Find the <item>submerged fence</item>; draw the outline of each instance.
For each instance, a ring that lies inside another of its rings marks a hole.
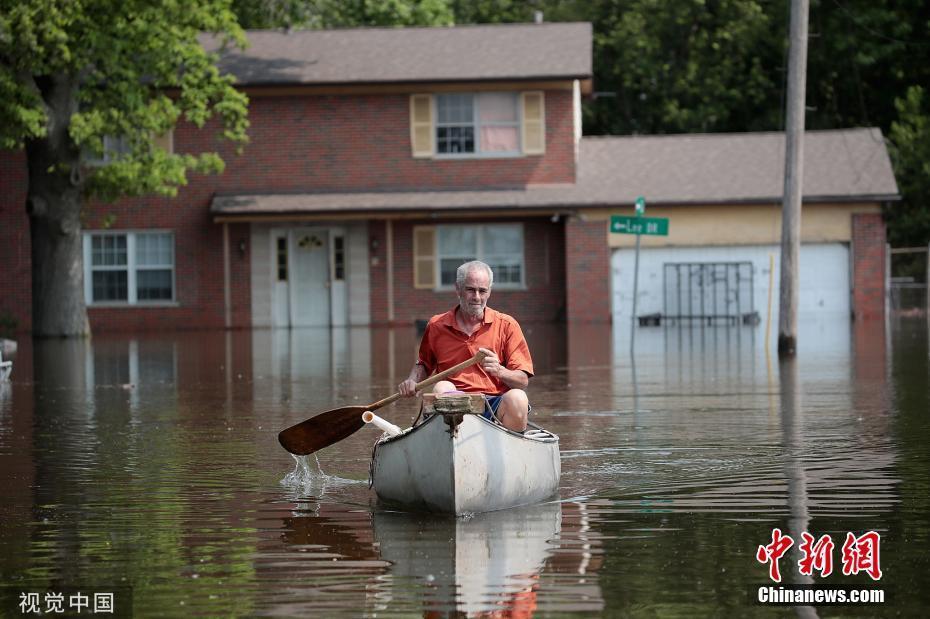
[[[696,262],[664,263],[663,268],[663,314],[660,318],[674,323],[733,324],[745,323],[754,325],[759,321],[755,306],[753,283],[753,263],[748,261],[734,262]]]
[[[930,247],[888,248],[889,281],[888,294],[889,307],[891,311],[900,314],[924,313],[930,312],[930,287],[927,282],[930,278]]]

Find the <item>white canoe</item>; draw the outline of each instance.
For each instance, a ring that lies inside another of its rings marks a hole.
[[[385,436],[376,444],[371,467],[371,483],[381,501],[413,509],[455,514],[478,513],[537,503],[551,497],[557,492],[561,471],[558,436],[542,429],[530,429],[524,434],[513,432],[476,414],[436,415],[396,436]]]

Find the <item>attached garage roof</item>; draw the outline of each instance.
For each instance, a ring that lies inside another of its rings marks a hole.
[[[234,47],[221,53],[220,69],[235,76],[238,85],[395,84],[399,83],[507,80],[588,79],[592,74],[592,29],[590,23],[545,23],[419,28],[387,28],[287,31],[273,30],[255,30],[246,32],[250,45],[245,51]],[[209,51],[218,51],[218,41],[206,34],[201,41]]]
[[[247,218],[258,215],[367,213],[372,215],[423,212],[445,212],[566,210],[585,207],[609,207],[630,204],[641,194],[652,205],[780,203],[783,189],[784,135],[780,133],[746,133],[626,137],[589,137],[581,139],[577,180],[575,185],[540,185],[509,189],[462,191],[404,191],[344,193],[256,193],[214,196],[210,211],[218,218]],[[875,128],[808,132],[805,141],[804,201],[814,202],[870,202],[896,200],[899,194],[881,131]]]
[[[785,157],[784,133],[767,133],[698,134],[631,137],[592,137],[583,139],[578,184],[587,193],[606,197],[613,196],[618,202],[632,202],[638,194],[653,203],[728,203],[780,201],[783,193]],[[883,136],[878,128],[856,129],[806,132],[804,143],[803,196],[808,201],[869,201],[898,199],[898,190]]]

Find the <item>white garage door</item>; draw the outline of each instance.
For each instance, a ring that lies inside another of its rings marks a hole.
[[[776,246],[725,246],[721,247],[699,247],[643,248],[640,253],[639,288],[636,313],[640,316],[650,314],[716,314],[738,307],[740,315],[754,311],[765,321],[771,280],[773,320],[777,321],[780,265],[780,248]],[[803,244],[800,251],[800,275],[799,318],[849,317],[851,308],[849,246],[841,243]],[[635,249],[616,249],[612,256],[612,309],[615,321],[630,319],[632,309]],[[705,263],[747,263],[749,266],[711,269],[693,268],[672,266]],[[775,269],[770,280],[770,259]]]

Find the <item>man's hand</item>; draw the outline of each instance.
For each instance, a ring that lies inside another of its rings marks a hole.
[[[481,363],[482,370],[488,375],[498,379],[504,383],[509,389],[519,388],[520,389],[526,389],[528,382],[528,376],[523,370],[511,370],[502,365],[497,355],[488,349],[484,348],[478,348],[487,355]]]
[[[427,372],[424,366],[418,363],[413,366],[407,379],[402,382],[398,385],[398,391],[402,397],[412,397],[416,395],[416,385],[427,377]]]
[[[481,361],[481,367],[485,373],[490,376],[499,378],[502,376],[502,372],[506,370],[501,364],[497,355],[489,349],[483,348],[478,349],[488,355]]]
[[[398,386],[398,391],[402,397],[412,397],[416,395],[416,381],[410,378],[409,378],[401,382]]]

